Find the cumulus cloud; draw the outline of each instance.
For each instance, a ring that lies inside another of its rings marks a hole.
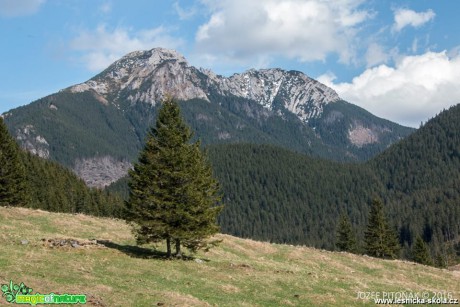
[[[420,12],[418,13],[412,10],[408,9],[399,9],[395,11],[394,20],[393,31],[400,32],[404,27],[411,26],[416,28],[421,26],[433,19],[434,19],[435,15],[434,11],[430,9],[424,12]]]
[[[41,5],[45,3],[45,0],[0,0],[0,16],[12,17],[30,15],[36,13],[39,9]]]
[[[94,71],[98,71],[105,68],[122,56],[130,52],[140,50],[147,50],[155,47],[176,48],[182,45],[183,41],[170,35],[165,27],[160,27],[138,31],[133,33],[127,29],[123,28],[117,28],[112,31],[107,30],[104,25],[99,25],[96,30],[90,31],[81,31],[70,43],[70,49],[80,52],[81,59],[90,70]]]
[[[347,63],[353,60],[354,51],[352,46],[359,26],[372,15],[368,12],[359,8],[363,0],[339,0],[333,1],[309,0],[202,0],[203,4],[210,10],[210,16],[206,23],[200,26],[196,34],[196,41],[197,47],[200,51],[228,58],[248,60],[254,61],[254,54],[266,58],[274,56],[279,56],[296,59],[302,61],[324,61],[329,54],[337,54],[342,62]]]
[[[382,46],[376,43],[372,43],[368,48],[365,57],[367,65],[367,67],[371,67],[377,65],[377,64],[386,63],[389,59],[389,55],[384,49]]]
[[[384,64],[367,70],[353,79],[351,83],[334,83],[334,76],[330,73],[323,75],[319,79],[336,90],[343,99],[356,104],[368,110],[378,116],[406,125],[417,127],[421,121],[425,121],[432,117],[441,110],[455,104],[460,103],[460,54],[450,58],[446,51],[437,53],[432,51],[421,55],[403,57],[396,63],[395,67],[390,67]]]

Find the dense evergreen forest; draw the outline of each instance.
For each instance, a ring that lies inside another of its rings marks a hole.
[[[330,249],[334,248],[335,223],[342,211],[351,214],[353,223],[360,225],[366,223],[367,204],[379,186],[377,178],[368,168],[355,164],[343,164],[312,158],[280,148],[268,145],[236,144],[232,145],[214,146],[209,148],[209,153],[214,166],[214,170],[222,185],[224,196],[225,208],[220,218],[220,223],[223,231],[240,236],[285,243],[304,244]]]
[[[88,188],[83,181],[68,169],[56,163],[45,160],[20,149],[14,139],[10,136],[1,116],[0,119],[0,206],[23,206],[51,211],[77,213],[85,213],[100,216],[109,216],[122,217],[123,203],[122,198],[116,195],[111,195],[106,191]]]
[[[37,208],[49,211],[59,212],[80,213],[84,213],[97,216],[106,216],[121,217],[123,208],[123,199],[119,196],[115,194],[111,194],[106,191],[87,187],[84,182],[80,179],[71,171],[55,162],[48,161],[25,152],[21,152],[21,156],[26,172],[26,195],[27,201],[25,206],[33,208]]]
[[[410,249],[418,235],[432,248],[433,256],[460,253],[460,104],[437,116],[408,138],[394,145],[371,161],[361,164],[340,164],[308,157],[270,146],[238,145],[212,146],[210,152],[216,174],[223,186],[226,206],[220,220],[223,231],[246,237],[290,243],[302,243],[328,249],[334,248],[336,228],[341,212],[348,215],[361,241],[367,221],[370,201],[375,197],[383,199],[392,225],[398,231],[403,255],[410,258]]]

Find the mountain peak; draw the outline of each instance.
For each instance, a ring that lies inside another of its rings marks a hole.
[[[245,72],[227,77],[217,75],[209,70],[189,66],[184,56],[174,50],[162,48],[155,48],[150,50],[131,52],[112,64],[104,71],[87,82],[69,88],[73,92],[94,91],[100,101],[110,101],[117,105],[120,97],[126,97],[132,103],[140,102],[154,104],[162,100],[165,94],[171,94],[179,100],[187,100],[198,98],[210,101],[210,93],[211,89],[221,95],[232,95],[256,101],[265,108],[272,111],[287,111],[296,115],[300,120],[305,121],[320,116],[324,105],[341,99],[334,90],[298,71],[287,71],[279,68],[259,69],[251,69]]]
[[[175,50],[163,48],[159,47],[160,48],[154,48],[150,50],[146,51],[136,51],[129,53],[116,62],[114,63],[132,60],[139,60],[146,64],[155,66],[160,64],[166,61],[175,61],[180,64],[188,65],[188,64],[184,56]]]
[[[337,101],[341,99],[334,90],[298,71],[288,71],[278,68],[270,68],[257,70],[251,69],[241,74],[235,74],[230,77],[221,84],[221,88],[226,89],[234,95],[254,100],[266,108],[272,110],[276,108],[283,108],[294,114],[303,121],[308,121],[308,119],[319,116],[322,113],[323,105]]]

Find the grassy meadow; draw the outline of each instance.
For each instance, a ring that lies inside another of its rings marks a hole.
[[[460,271],[443,270],[398,260],[393,261],[302,247],[265,243],[223,235],[215,236],[223,242],[208,252],[200,252],[186,260],[170,260],[163,258],[162,245],[137,247],[129,226],[124,221],[104,218],[97,218],[79,214],[62,214],[22,208],[10,208],[0,207],[0,283],[23,283],[42,294],[55,293],[86,294],[88,306],[355,306],[375,306],[374,301],[358,297],[358,292],[410,292],[449,293],[455,298],[460,299]],[[78,246],[72,247],[67,239],[78,241]],[[5,298],[1,296],[0,305],[7,305]]]

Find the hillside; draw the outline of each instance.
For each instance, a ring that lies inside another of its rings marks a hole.
[[[193,261],[169,261],[161,258],[161,253],[134,246],[134,240],[128,226],[120,220],[98,218],[81,215],[54,213],[29,209],[0,207],[0,214],[0,283],[24,283],[36,293],[54,293],[87,294],[88,306],[236,306],[345,306],[375,305],[373,301],[358,298],[358,292],[370,292],[439,293],[458,299],[460,295],[460,271],[442,270],[407,262],[383,260],[343,253],[330,252],[303,247],[273,244],[241,239],[225,235],[217,235],[223,241],[221,245],[205,254],[199,253]],[[78,240],[79,247],[70,247],[65,239]],[[51,247],[52,243],[63,241],[63,246]]]
[[[223,231],[235,235],[279,242],[299,243],[330,249],[334,247],[335,237],[335,226],[341,213],[347,213],[356,229],[358,237],[362,237],[367,221],[368,206],[372,198],[377,197],[383,199],[393,227],[397,229],[404,251],[403,256],[410,257],[409,249],[418,234],[436,251],[444,254],[443,241],[455,246],[459,256],[460,226],[460,155],[460,104],[444,111],[406,139],[395,144],[372,160],[362,164],[341,164],[319,159],[315,159],[276,147],[249,145],[236,145],[215,146],[210,148],[210,157],[214,164],[215,171],[223,186],[226,206],[220,218]]]
[[[213,165],[214,171],[222,186],[225,207],[219,218],[219,223],[223,232],[241,237],[283,243],[307,245],[331,250],[335,248],[336,227],[340,214],[348,214],[359,239],[362,239],[367,223],[369,204],[375,196],[383,200],[393,228],[397,230],[403,250],[401,257],[411,259],[411,246],[418,234],[430,245],[433,258],[440,255],[446,260],[448,253],[460,256],[460,171],[460,104],[448,110],[444,111],[406,139],[395,144],[378,156],[365,163],[340,163],[311,157],[272,145],[238,144],[213,145],[208,147],[209,157]],[[112,191],[119,192],[127,198],[127,186],[124,178],[108,188]]]
[[[146,132],[155,119],[159,105],[165,94],[171,94],[182,103],[183,113],[188,123],[205,144],[242,143],[272,144],[314,156],[340,161],[363,161],[375,155],[393,143],[407,136],[415,130],[377,117],[358,107],[342,100],[334,90],[298,71],[288,71],[276,68],[248,71],[228,77],[219,76],[207,70],[199,69],[189,65],[184,57],[173,50],[158,48],[150,50],[131,53],[115,62],[98,75],[83,83],[75,85],[16,109],[5,112],[4,117],[11,133],[24,148],[42,157],[56,161],[72,169],[91,186],[105,186],[125,175],[143,143]]]
[[[349,214],[355,226],[359,228],[359,236],[367,221],[368,203],[380,190],[380,182],[370,169],[361,164],[346,164],[313,158],[277,147],[265,145],[239,144],[211,146],[209,152],[215,173],[222,186],[225,207],[219,218],[223,232],[242,237],[252,238],[280,243],[303,244],[319,248],[334,249],[335,244],[336,224],[341,213]]]
[[[390,205],[389,210],[393,212],[392,217],[397,220],[400,227],[400,235],[405,243],[410,244],[417,233],[423,236],[424,240],[434,245],[438,245],[443,241],[460,242],[460,168],[460,104],[445,110],[429,121],[415,133],[387,150],[368,163],[369,167],[376,171],[384,187],[385,197]],[[412,212],[409,219],[403,218],[401,212]],[[456,253],[460,254],[460,250]]]
[[[122,198],[110,195],[105,191],[89,187],[71,171],[58,163],[44,159],[20,149],[13,138],[9,134],[1,116],[0,119],[0,205],[23,206],[33,208],[39,208],[51,211],[76,213],[77,212],[91,214],[98,216],[119,216],[123,206]]]

